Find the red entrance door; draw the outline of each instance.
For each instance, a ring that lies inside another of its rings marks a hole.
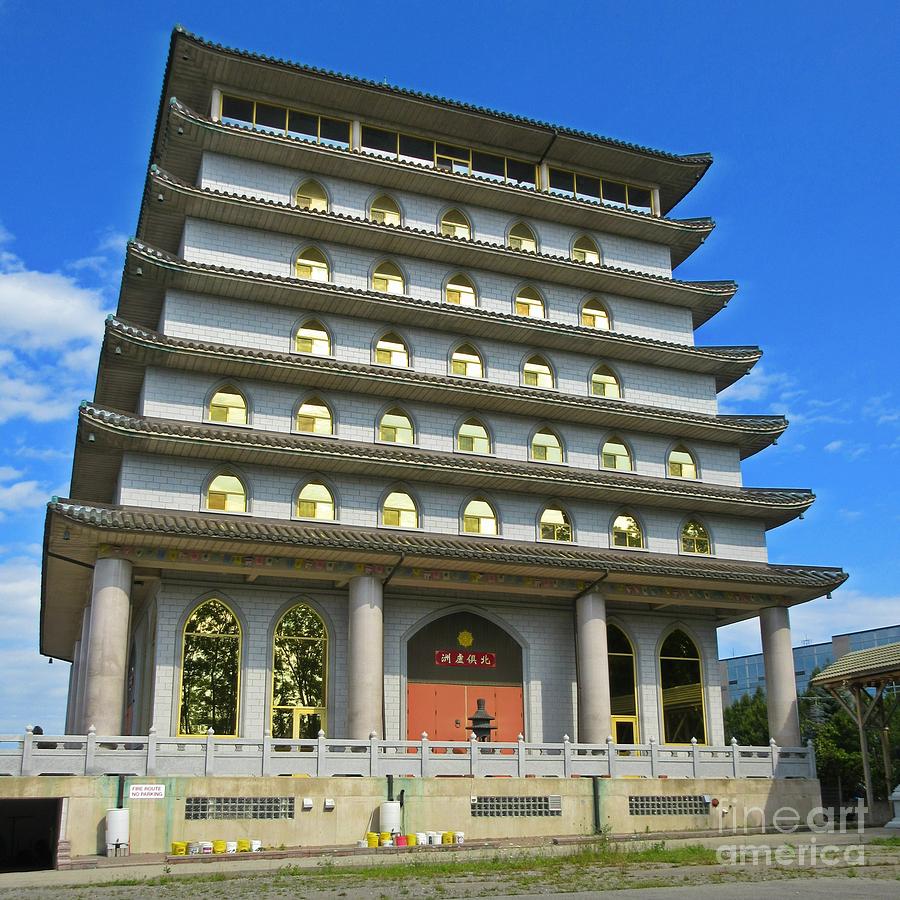
[[[424,731],[433,741],[466,741],[470,736],[468,717],[475,711],[478,699],[485,698],[487,711],[494,716],[497,729],[492,736],[493,741],[516,741],[519,734],[524,734],[523,688],[518,686],[474,685],[409,682],[407,692],[407,740],[419,740]]]

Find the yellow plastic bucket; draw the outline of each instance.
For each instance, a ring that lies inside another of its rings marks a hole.
[[[407,835],[407,846],[417,846],[417,833],[411,833]]]
[[[226,841],[222,840],[213,840],[213,854],[224,854],[226,851]]]
[[[366,835],[366,839],[367,847],[372,848],[376,848],[379,843],[379,834],[374,832],[368,832]]]
[[[237,844],[237,852],[250,852],[251,848],[251,844],[250,840],[246,839],[238,839]]]
[[[454,832],[443,832],[442,835],[442,844],[454,844],[455,842]]]
[[[187,842],[172,842],[171,851],[173,856],[187,856]]]
[[[379,842],[381,846],[389,845],[392,839],[392,836],[390,832],[381,832]]]

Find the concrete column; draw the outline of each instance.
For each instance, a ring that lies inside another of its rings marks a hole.
[[[86,660],[90,631],[91,606],[89,605],[84,608],[82,616],[82,626],[78,660],[78,676],[74,702],[74,710],[70,726],[74,733],[82,733],[82,723],[84,708],[86,673]]]
[[[584,743],[604,743],[611,732],[611,705],[609,679],[607,633],[605,599],[599,591],[593,590],[577,598],[576,607],[577,638],[576,643],[578,683],[578,741]]]
[[[82,731],[94,725],[99,735],[117,735],[121,733],[124,708],[125,684],[127,673],[128,636],[132,579],[132,564],[127,560],[104,558],[96,560],[93,581],[89,639],[85,663],[85,689]]]
[[[770,737],[780,746],[799,747],[801,743],[795,675],[788,607],[770,607],[760,610],[760,623],[767,692],[768,721]]]
[[[72,733],[76,703],[77,699],[81,645],[80,639],[73,644],[72,662],[70,670],[66,712],[64,729],[66,734]]]
[[[367,739],[373,730],[379,738],[383,738],[383,586],[380,580],[372,576],[357,576],[349,581],[348,630],[348,695],[347,738],[352,739]]]

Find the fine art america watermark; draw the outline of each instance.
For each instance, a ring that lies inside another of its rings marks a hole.
[[[720,808],[719,834],[742,834],[756,833],[786,836],[794,835],[803,827],[815,836],[795,845],[787,842],[771,843],[762,842],[725,844],[717,847],[717,862],[723,865],[773,865],[798,867],[837,866],[865,866],[865,849],[863,843],[821,843],[817,835],[836,835],[863,834],[867,808],[860,799],[854,807],[813,807],[805,816],[791,806],[782,806],[771,815],[771,826],[766,824],[768,818],[764,809],[756,807],[745,808],[740,814],[736,807]]]

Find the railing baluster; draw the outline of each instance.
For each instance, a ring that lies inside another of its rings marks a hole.
[[[214,729],[210,728],[207,730],[205,754],[205,765],[204,769],[206,777],[214,774],[214,754],[215,750],[214,745]]]
[[[326,770],[326,747],[324,731],[320,729],[318,733],[316,748],[317,746],[317,777],[325,777],[327,773]]]
[[[526,773],[526,747],[523,734],[519,733],[517,737],[517,773],[518,777],[524,777]]]
[[[261,773],[265,777],[271,775],[271,769],[272,739],[270,730],[266,728],[263,735]]]
[[[421,777],[427,777],[428,773],[430,770],[430,760],[428,760],[429,751],[428,738],[427,732],[423,732],[421,736],[421,745],[420,749],[421,761]]]
[[[479,774],[480,755],[476,736],[473,732],[469,739],[470,773],[472,777],[474,777]]]
[[[656,778],[658,774],[662,774],[658,771],[660,767],[659,748],[656,738],[650,736],[649,740],[650,748],[650,772],[652,778]]]
[[[85,755],[85,775],[94,775],[95,763],[96,739],[96,732],[94,724],[89,726],[86,742]]]
[[[157,752],[156,733],[155,726],[150,726],[146,747],[146,756],[145,771],[147,776],[156,776],[156,756]]]
[[[33,749],[33,727],[29,724],[26,728],[22,746],[21,764],[20,773],[23,776],[31,775],[33,771],[33,761],[32,757]]]
[[[616,744],[614,738],[610,735],[606,739],[609,774],[611,778],[616,777],[617,765],[617,757]]]
[[[566,734],[563,739],[563,773],[565,778],[569,778],[571,773],[570,771],[571,767],[570,750],[570,737]]]
[[[732,737],[731,742],[732,763],[733,777],[736,779],[740,777],[740,756],[737,739],[736,737]]]
[[[698,778],[699,760],[699,750],[696,737],[691,737],[692,763],[692,773],[694,778]]]
[[[369,776],[374,777],[380,775],[380,767],[379,748],[380,744],[376,732],[372,730],[369,736]]]
[[[771,763],[771,774],[773,778],[777,777],[777,773],[779,753],[779,749],[774,738],[771,738],[769,743],[770,747]]]

